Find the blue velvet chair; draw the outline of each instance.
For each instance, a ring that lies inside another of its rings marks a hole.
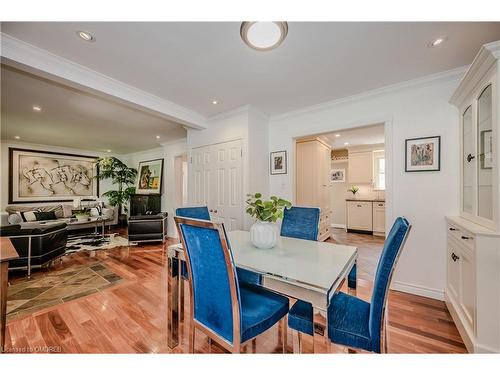
[[[320,208],[310,207],[298,207],[294,206],[288,209],[285,209],[281,229],[281,236],[290,237],[307,240],[317,241],[320,212]]]
[[[283,348],[286,349],[286,320],[289,302],[287,298],[259,287],[248,285],[240,285],[236,276],[236,269],[224,230],[223,224],[195,220],[179,217],[175,217],[176,224],[183,244],[188,268],[191,292],[191,315],[189,339],[189,351],[194,353],[194,341],[196,329],[203,331],[210,338],[229,351],[239,353],[244,344],[270,328],[282,320]]]
[[[340,292],[334,295],[328,309],[328,335],[331,342],[349,347],[378,353],[387,352],[387,343],[385,321],[385,307],[392,274],[411,227],[406,219],[399,217],[395,222],[386,240],[378,265],[375,277],[372,297],[370,303],[353,296]],[[302,301],[298,301],[291,307],[289,315],[289,326],[301,332],[309,335],[313,335],[313,310],[311,305]]]

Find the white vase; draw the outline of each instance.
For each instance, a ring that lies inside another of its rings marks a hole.
[[[273,248],[276,244],[278,238],[277,227],[274,223],[269,222],[257,221],[251,226],[250,231],[250,239],[252,244],[256,247],[262,249],[268,249]]]

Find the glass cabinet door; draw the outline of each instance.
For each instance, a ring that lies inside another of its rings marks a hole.
[[[488,85],[482,92],[478,98],[477,103],[477,151],[477,206],[478,216],[491,220],[493,219],[493,211],[492,166],[493,160],[492,139],[492,86]]]
[[[472,117],[472,110],[470,105],[462,115],[462,136],[463,143],[462,147],[463,151],[463,156],[462,161],[463,165],[462,188],[462,211],[472,215],[475,214],[473,209],[474,195],[474,189],[473,189],[475,177],[476,163],[475,158],[474,135],[474,131]]]

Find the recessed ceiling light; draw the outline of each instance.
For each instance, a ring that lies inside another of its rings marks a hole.
[[[22,137],[19,136],[14,136],[15,139],[18,140]]]
[[[83,31],[77,31],[77,35],[82,39],[85,41],[90,42],[94,42],[95,40],[94,36],[91,34],[87,32]]]
[[[260,51],[268,51],[278,47],[283,42],[287,35],[288,31],[288,27],[287,22],[242,22],[240,29],[240,34],[245,44],[254,49]]]
[[[335,134],[335,137],[338,137],[336,138],[340,137],[340,134]]]
[[[345,147],[346,146],[350,144],[347,142],[344,143]]]
[[[158,134],[156,137],[156,139],[160,139],[161,138]]]
[[[32,107],[33,110],[38,112],[41,111],[42,108],[39,106],[36,105]]]
[[[108,153],[111,153],[112,150],[109,149],[105,151]]]
[[[437,38],[431,42],[429,46],[432,47],[436,47],[440,45],[447,40],[446,39],[445,37],[440,37],[438,38]]]
[[[218,103],[218,101],[216,100],[212,100],[212,104],[215,105],[219,104]]]

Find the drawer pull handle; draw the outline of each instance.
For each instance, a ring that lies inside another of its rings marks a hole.
[[[470,239],[470,237],[465,236],[461,236],[461,239],[466,240]]]
[[[449,230],[452,231],[457,231],[457,229],[452,227],[450,227]]]
[[[361,208],[363,206],[358,204],[358,205],[356,206]]]
[[[379,207],[383,207],[383,204],[378,204]]]
[[[452,260],[455,262],[461,258],[454,253],[452,253],[451,256]]]

